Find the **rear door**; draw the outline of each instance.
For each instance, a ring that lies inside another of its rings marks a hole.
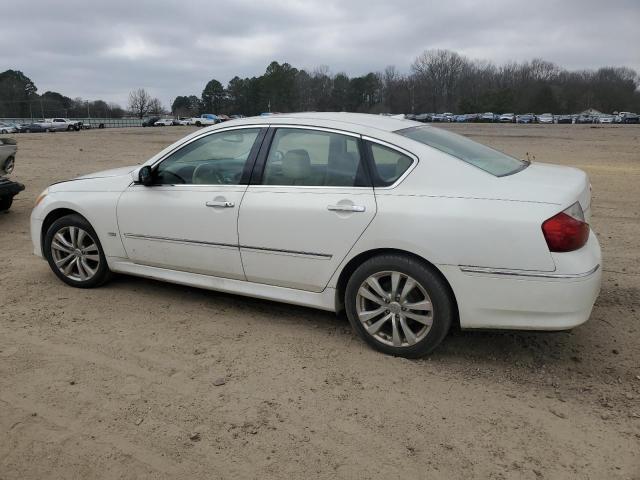
[[[249,281],[318,292],[324,289],[332,275],[376,214],[375,195],[363,160],[360,136],[354,134],[324,129],[292,126],[272,128],[261,151],[251,183],[244,195],[240,210],[238,227],[241,257],[246,277]]]

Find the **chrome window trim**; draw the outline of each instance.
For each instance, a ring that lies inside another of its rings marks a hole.
[[[328,127],[305,125],[301,125],[285,123],[273,123],[269,124],[269,128],[277,129],[284,128],[294,129],[313,130],[322,131],[326,132],[339,134],[348,136],[356,138],[361,138],[361,134],[351,131]]]
[[[459,266],[460,270],[465,273],[472,273],[490,275],[517,277],[537,278],[558,279],[581,279],[589,277],[601,268],[599,263],[595,267],[585,272],[574,274],[566,274],[547,272],[527,271],[523,270],[501,269],[487,267],[465,266]]]
[[[415,154],[403,148],[388,142],[371,137],[363,135],[362,140],[378,144],[395,151],[414,160],[407,170],[392,184],[384,187],[374,187],[375,191],[386,190],[391,190],[397,187],[417,166],[419,162],[419,157]],[[371,161],[375,163],[375,159],[371,158]]]

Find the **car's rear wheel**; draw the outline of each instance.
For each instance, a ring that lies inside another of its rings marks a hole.
[[[55,221],[47,230],[44,240],[44,251],[50,266],[54,273],[63,281],[72,286],[82,288],[90,288],[100,286],[111,277],[104,253],[96,233],[87,220],[79,215],[74,214],[65,216]]]
[[[455,306],[447,285],[438,273],[422,262],[408,256],[391,254],[375,257],[368,260],[355,270],[348,282],[345,294],[345,304],[347,315],[352,326],[365,341],[374,348],[388,354],[410,358],[416,358],[428,354],[439,345],[449,331],[455,312]]]

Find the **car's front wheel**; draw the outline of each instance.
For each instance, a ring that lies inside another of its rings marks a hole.
[[[365,341],[374,348],[388,354],[409,358],[418,358],[429,353],[439,345],[448,332],[455,314],[455,305],[447,285],[441,277],[427,265],[409,256],[391,254],[371,258],[355,270],[348,282],[345,294],[345,304],[347,315],[352,326]]]
[[[108,267],[104,253],[96,233],[87,220],[80,215],[72,214],[63,217],[55,221],[46,232],[44,240],[44,251],[50,266],[54,273],[63,281],[69,285],[80,288],[90,288],[100,286],[110,278],[111,273]]]

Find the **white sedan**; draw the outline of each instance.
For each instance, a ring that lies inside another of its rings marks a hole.
[[[591,197],[587,174],[577,169],[519,160],[450,132],[416,122],[380,116],[342,113],[307,113],[239,119],[201,130],[176,142],[139,166],[100,172],[50,186],[39,196],[31,217],[31,233],[35,253],[46,258],[54,273],[64,282],[75,287],[99,287],[115,272],[333,311],[345,310],[354,330],[373,347],[395,356],[418,357],[437,347],[454,323],[464,328],[566,330],[587,321],[601,285],[601,257],[599,243],[589,226]]]
[[[174,124],[174,120],[168,118],[164,118],[159,120],[154,123],[155,126],[173,126]]]

